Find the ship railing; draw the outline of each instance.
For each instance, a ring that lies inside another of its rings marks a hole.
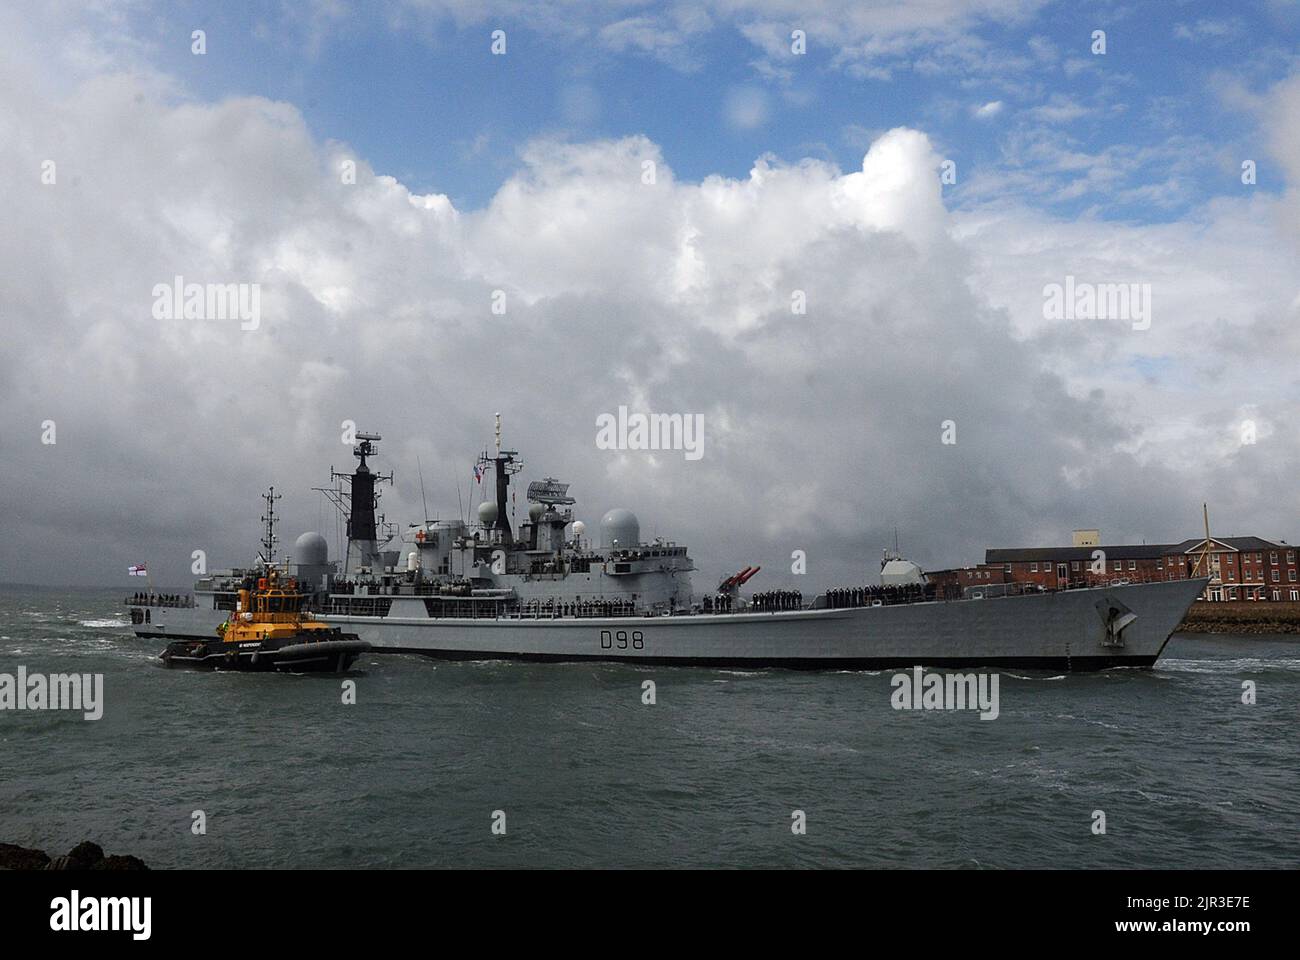
[[[123,600],[123,604],[129,606],[142,606],[180,608],[197,608],[197,603],[192,597],[165,598],[154,595],[143,594],[135,597],[128,597]]]
[[[618,602],[600,603],[578,603],[570,601],[551,602],[530,602],[512,606],[504,612],[503,617],[511,619],[546,620],[551,619],[584,619],[646,616],[646,612],[638,609],[631,603]]]
[[[1168,571],[1117,571],[1104,574],[1083,574],[1051,586],[1034,581],[991,582],[966,586],[960,599],[983,599],[1039,593],[1053,593],[1074,590],[1182,581],[1193,578],[1178,570]],[[954,596],[945,599],[959,599]]]
[[[1046,588],[1049,592],[1070,589],[1080,589],[1137,584],[1172,582],[1181,581],[1195,578],[1180,570],[1164,571],[1133,571],[1111,572],[1101,575],[1091,574],[1083,575],[1076,579],[1072,578],[1058,586]]]

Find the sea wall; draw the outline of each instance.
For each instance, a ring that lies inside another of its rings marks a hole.
[[[1192,607],[1178,628],[1179,632],[1200,633],[1273,634],[1300,634],[1300,602],[1278,601],[1237,601],[1213,602],[1197,601]]]

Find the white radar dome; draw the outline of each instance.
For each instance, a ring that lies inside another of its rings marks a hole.
[[[316,532],[305,532],[296,539],[293,549],[292,556],[295,562],[300,565],[325,565],[328,561],[328,544],[324,537]]]
[[[478,508],[478,515],[480,523],[486,526],[494,525],[498,517],[498,509],[496,504],[492,502],[482,502]]]
[[[601,546],[609,548],[627,549],[640,544],[639,521],[631,511],[623,508],[616,508],[607,512],[600,522],[601,538]]]

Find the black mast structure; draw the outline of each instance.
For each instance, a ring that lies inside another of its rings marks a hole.
[[[381,531],[385,543],[393,537],[392,525],[386,522],[382,514],[376,519],[379,496],[376,487],[382,483],[393,483],[393,474],[372,473],[366,458],[377,455],[377,444],[382,438],[379,434],[358,433],[352,453],[360,461],[352,474],[337,472],[331,465],[330,481],[346,481],[348,486],[346,490],[341,486],[314,489],[324,494],[339,510],[345,519],[348,544],[345,573],[353,557],[353,548],[356,544],[357,562],[359,566],[372,565],[379,557],[378,547]]]
[[[518,451],[501,449],[501,415],[498,411],[495,415],[495,455],[491,456],[484,450],[478,461],[479,468],[485,468],[490,464],[494,466],[495,474],[497,515],[494,528],[503,544],[510,545],[514,543],[512,530],[507,514],[508,489],[510,476],[521,471],[524,465],[518,458]]]

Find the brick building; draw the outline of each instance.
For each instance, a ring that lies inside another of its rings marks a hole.
[[[1046,589],[1062,589],[1072,586],[1102,584],[1118,580],[1145,581],[1182,579],[1206,574],[1205,538],[1173,544],[1117,545],[1080,545],[1068,547],[1036,547],[987,550],[984,565],[952,571],[961,585],[999,581],[977,578],[966,584],[960,576],[962,571],[985,571],[1001,567],[1004,582],[1034,583]],[[1215,537],[1210,540],[1208,572],[1211,579],[1203,598],[1209,600],[1300,601],[1300,567],[1295,546],[1254,537]]]
[[[1168,544],[1133,545],[1099,545],[1082,546],[993,549],[986,550],[985,565],[1001,565],[1008,581],[1038,584],[1046,589],[1061,589],[1082,584],[1100,584],[1119,579],[1142,580],[1165,579],[1167,554],[1173,547]]]
[[[1300,601],[1300,567],[1295,546],[1282,542],[1275,542],[1256,537],[1212,537],[1210,541],[1208,573],[1211,578],[1204,598],[1209,600]],[[1200,562],[1199,575],[1205,575],[1205,563],[1202,557],[1206,549],[1206,540],[1200,537],[1170,547],[1170,557],[1180,562],[1166,568],[1171,573],[1181,572],[1182,577],[1190,576]]]
[[[990,584],[1000,584],[1008,582],[1003,566],[999,564],[981,564],[975,566],[929,571],[925,574],[927,581],[936,585],[939,589],[939,596],[960,597],[966,588]]]

